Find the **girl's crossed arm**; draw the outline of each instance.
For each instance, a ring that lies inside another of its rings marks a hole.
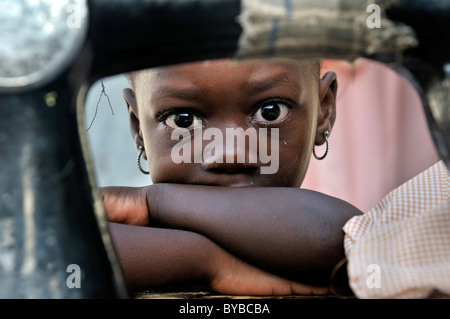
[[[276,275],[296,281],[316,286],[327,286],[331,270],[344,256],[342,227],[349,218],[362,212],[344,201],[315,192],[294,188],[235,188],[212,186],[165,184],[156,184],[147,187],[139,188],[131,188],[113,187],[104,189],[104,202],[109,220],[122,223],[156,226],[198,233],[210,239],[240,259]]]

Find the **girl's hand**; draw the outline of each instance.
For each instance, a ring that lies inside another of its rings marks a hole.
[[[147,195],[149,191],[148,187],[105,187],[101,189],[102,193],[102,198],[105,210],[107,220],[111,222],[139,226],[148,226],[149,224],[147,199]]]
[[[227,252],[218,246],[211,254],[208,275],[210,288],[221,294],[265,296],[272,295],[324,295],[330,293],[328,287],[317,287],[303,284],[285,279],[262,270],[241,260]]]

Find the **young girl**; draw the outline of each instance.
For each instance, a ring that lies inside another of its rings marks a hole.
[[[122,91],[129,109],[131,132],[139,152],[138,165],[142,171],[140,159],[147,159],[153,185],[140,188],[111,187],[103,189],[103,198],[113,240],[128,284],[133,289],[153,288],[176,283],[193,282],[203,284],[220,293],[263,295],[310,294],[327,294],[337,267],[344,258],[342,226],[352,217],[362,212],[344,201],[300,188],[315,146],[327,143],[325,154],[313,154],[319,160],[328,153],[328,140],[336,115],[335,105],[337,82],[334,72],[327,72],[320,78],[320,64],[316,61],[293,63],[282,61],[250,61],[237,63],[225,59],[171,66],[137,72],[130,75],[133,88]],[[241,147],[218,147],[221,135],[226,137],[228,132],[250,132],[249,128],[257,132],[257,147],[251,139]],[[179,154],[180,136],[172,133],[184,128],[182,139],[190,136],[183,151],[190,152],[188,161],[174,160],[174,154]],[[263,150],[279,163],[269,174],[263,169],[272,164],[260,159]],[[217,135],[197,139],[198,133],[213,130]],[[264,132],[272,143],[260,143]]]

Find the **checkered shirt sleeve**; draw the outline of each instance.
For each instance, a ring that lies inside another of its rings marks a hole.
[[[441,161],[399,187],[386,196],[379,204],[366,214],[354,217],[347,222],[343,229],[345,233],[344,245],[348,263],[347,267],[350,285],[356,296],[360,298],[423,298],[428,296],[435,290],[450,295],[450,175],[444,163]]]

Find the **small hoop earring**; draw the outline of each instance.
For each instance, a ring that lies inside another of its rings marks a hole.
[[[320,157],[317,156],[315,152],[315,145],[313,148],[313,153],[314,157],[318,160],[322,160],[327,156],[329,148],[329,140],[328,142],[329,131],[327,130],[323,132],[323,135],[325,139],[326,143],[326,150],[324,154]]]
[[[139,146],[139,153],[137,159],[137,164],[138,168],[143,174],[148,175],[149,175],[149,171],[146,171],[142,168],[141,163],[141,158],[144,151],[145,150],[143,146]]]

